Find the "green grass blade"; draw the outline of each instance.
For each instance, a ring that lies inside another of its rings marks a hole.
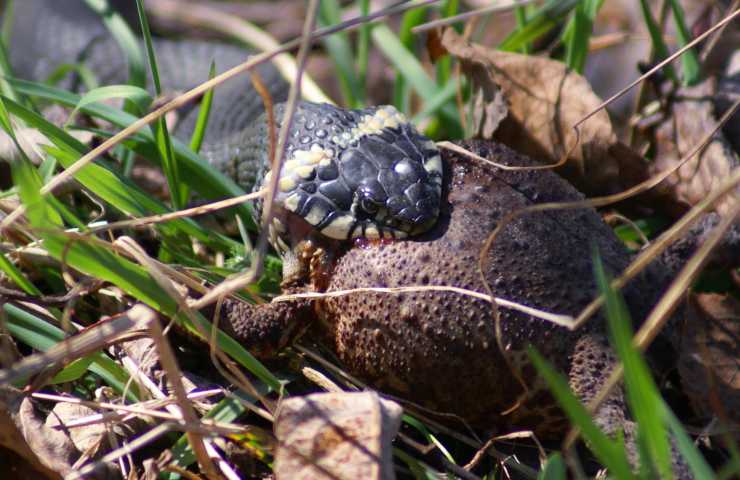
[[[517,29],[520,30],[524,28],[527,23],[527,11],[526,7],[518,6],[514,11]],[[529,43],[525,43],[519,48],[520,53],[529,54],[531,50],[531,47]]]
[[[427,16],[428,7],[421,7],[423,8],[413,9],[408,11],[403,15],[398,34],[398,39],[403,46],[410,51],[414,51],[418,37],[411,31],[414,27],[424,22]],[[393,103],[399,111],[406,112],[410,111],[410,105],[411,89],[404,77],[399,71],[395,75],[393,98]]]
[[[204,94],[199,107],[199,111],[194,130],[191,138],[190,147],[193,152],[199,152],[203,142],[211,110],[214,91],[215,90],[211,89]],[[209,73],[209,80],[215,76],[215,62],[211,62]]]
[[[14,103],[10,99],[0,96],[0,125],[11,138],[17,151],[21,153],[20,157],[11,163],[11,172],[13,183],[18,190],[27,209],[29,219],[35,220],[45,228],[64,225],[62,218],[66,219],[68,223],[79,228],[85,227],[69,208],[52,196],[44,197],[39,193],[43,182],[40,174],[33,166],[20,145],[14,133],[8,112],[8,105]]]
[[[84,375],[95,359],[95,355],[87,355],[71,362],[54,376],[49,382],[51,384],[58,384],[76,381]]]
[[[438,112],[442,107],[455,98],[460,83],[454,78],[441,88],[437,93],[426,101],[422,110],[413,117],[412,122],[417,125],[419,124],[430,116]]]
[[[625,389],[628,402],[638,425],[640,441],[645,448],[662,478],[669,478],[671,473],[671,452],[663,414],[663,402],[657,387],[652,379],[647,365],[632,343],[631,321],[625,303],[611,287],[599,255],[594,254],[594,268],[596,281],[600,291],[605,297],[606,314],[610,332],[616,351],[624,366]],[[643,463],[648,459],[643,458]]]
[[[86,0],[89,6],[100,15],[103,21],[116,42],[122,50],[129,66],[128,84],[147,89],[147,81],[145,59],[139,43],[136,36],[127,23],[117,12],[110,7],[107,0]],[[121,153],[121,149],[114,149],[112,154],[120,159],[127,177],[133,168],[134,157],[129,153],[125,152]],[[126,100],[123,107],[126,112],[137,114],[141,111],[136,105]]]
[[[444,87],[450,79],[452,71],[452,59],[450,55],[446,55],[436,60],[436,76],[437,84]],[[443,17],[452,17],[458,13],[459,5],[459,0],[447,0],[442,6],[441,10]],[[458,33],[462,33],[461,26],[458,24],[453,24],[452,26]]]
[[[14,0],[8,0],[0,4],[0,43],[5,46],[9,46],[13,25],[13,18]]]
[[[556,453],[550,455],[544,467],[538,475],[537,480],[567,480],[565,464],[561,455],[562,454],[556,452]]]
[[[662,60],[668,57],[669,55],[668,49],[663,39],[662,33],[650,9],[650,6],[647,0],[640,0],[640,6],[646,26],[650,35],[652,47],[656,60]],[[664,67],[664,71],[669,78],[675,82],[678,82],[677,77],[672,65],[669,64]]]
[[[51,85],[56,85],[66,76],[71,72],[74,72],[79,78],[84,86],[88,90],[92,90],[99,87],[99,85],[95,74],[92,70],[82,63],[77,63],[73,64],[62,64],[55,68],[50,75],[46,78],[45,82]]]
[[[169,209],[128,179],[119,174],[100,160],[83,167],[75,176],[76,180],[114,208],[128,216],[135,217],[169,213]],[[16,103],[6,99],[5,104],[10,112],[36,128],[54,143],[55,147],[47,147],[46,150],[66,168],[75,162],[87,150],[84,145],[42,117]],[[174,237],[180,232],[190,235],[214,249],[225,250],[233,249],[237,243],[228,238],[201,227],[191,219],[176,219],[164,224],[157,224],[157,228],[165,235]]]
[[[558,25],[582,0],[549,0],[529,16],[527,22],[522,28],[518,28],[511,34],[498,46],[500,50],[513,52],[520,51],[524,46],[529,44]]]
[[[39,230],[44,241],[44,246],[54,258],[64,261],[66,265],[94,277],[114,284],[130,295],[168,316],[177,317],[179,322],[197,336],[198,331],[189,319],[178,313],[177,304],[159,285],[144,268],[112,252],[105,242],[90,237],[78,236],[74,239],[67,235],[55,232],[53,212],[39,192],[41,184],[36,171],[32,168],[19,166],[31,165],[27,162],[17,162],[14,166],[14,180],[17,176],[20,181],[16,182],[23,201],[27,208],[27,215],[33,226]],[[276,390],[282,388],[279,380],[236,341],[219,331],[217,336],[219,344],[225,352],[233,357],[263,381]],[[207,331],[212,325],[196,312],[196,318],[201,328]]]
[[[695,85],[700,80],[701,74],[701,69],[697,53],[695,49],[688,49],[681,57],[683,69],[683,84],[688,86]],[[676,27],[676,31],[680,48],[689,43],[692,39],[686,24],[684,12],[682,7],[678,0],[668,0],[673,14],[674,23]]]
[[[11,163],[11,172],[14,184],[18,189],[21,199],[27,210],[27,215],[32,224],[40,228],[63,227],[62,218],[45,197],[40,194],[40,190],[43,184],[40,176],[24,153],[16,160]],[[7,98],[0,98],[0,125],[11,138],[19,152],[23,151],[14,133],[6,105]]]
[[[176,139],[173,139],[173,149],[181,162],[183,179],[192,188],[205,198],[220,198],[231,197],[243,194],[243,190],[230,179],[214,169],[206,162]],[[80,97],[75,94],[46,85],[17,79],[8,79],[19,92],[32,97],[37,97],[67,106],[72,107],[78,103]],[[136,121],[136,117],[120,110],[103,104],[92,104],[82,109],[84,113],[111,123],[121,129]],[[147,160],[159,160],[157,147],[150,129],[145,127],[124,143]],[[248,203],[233,207],[250,230],[256,230],[256,226],[253,220],[252,208]]]
[[[131,217],[138,217],[159,214],[170,213],[170,209],[143,191],[135,184],[125,177],[116,173],[113,169],[99,162],[99,164],[90,164],[82,168],[75,176],[80,183],[96,195],[119,211]],[[227,251],[233,248],[237,243],[222,235],[204,228],[191,219],[181,218],[171,220],[165,223],[158,223],[154,225],[165,238],[176,239],[183,235],[187,235],[197,239],[205,245],[218,250]],[[78,158],[60,149],[48,146],[47,151],[58,160],[66,168],[73,164]]]
[[[34,315],[11,304],[7,303],[2,306],[7,314],[7,327],[13,337],[39,351],[46,351],[66,338],[65,332]],[[138,401],[138,390],[135,384],[128,385],[129,376],[125,370],[103,353],[97,352],[90,355],[92,362],[88,365],[87,369],[99,376],[111,387],[120,394],[126,391],[129,401]]]
[[[12,77],[12,70],[7,51],[7,47],[9,43],[10,34],[12,29],[12,19],[13,1],[6,2],[2,18],[2,30],[0,33],[0,92],[7,97],[17,101],[23,101],[18,94],[8,82],[6,78]]]
[[[580,428],[585,439],[596,456],[609,470],[615,478],[626,479],[633,478],[630,466],[627,459],[623,445],[608,438],[594,423],[585,407],[581,404],[571,391],[565,378],[553,369],[541,355],[531,347],[529,351],[530,358],[540,374],[545,380],[561,406],[572,422]]]
[[[8,278],[26,293],[32,295],[41,295],[41,291],[23,275],[23,273],[9,260],[5,254],[1,254],[0,257],[0,269],[6,274]]]
[[[445,457],[449,461],[454,464],[456,463],[453,457],[448,450],[437,437],[430,432],[424,424],[412,416],[403,414],[402,420],[409,425],[415,428],[429,443],[434,444]]]
[[[155,135],[160,157],[167,182],[172,204],[174,209],[181,209],[187,204],[187,189],[185,184],[180,181],[179,166],[172,145],[165,118],[161,117],[155,123]],[[162,91],[154,48],[144,6],[142,0],[136,0],[137,9],[148,60],[154,84],[156,96],[162,96]]]
[[[689,467],[695,479],[712,479],[714,475],[711,468],[691,439],[686,433],[680,422],[666,405],[664,405],[664,417],[675,441],[677,448],[682,455]],[[736,473],[740,473],[739,468]]]
[[[356,66],[357,76],[362,83],[361,87],[364,93],[367,89],[365,82],[369,60],[369,55],[370,33],[373,26],[369,23],[364,23],[358,31],[357,50],[357,57]],[[367,16],[370,11],[370,0],[358,0],[359,8],[362,16]]]
[[[321,40],[333,62],[337,72],[343,99],[346,105],[353,108],[358,108],[364,105],[365,99],[365,89],[356,73],[353,53],[348,35],[344,31],[327,37]],[[321,26],[325,27],[341,23],[341,8],[337,0],[325,0],[320,2],[318,19]]]
[[[589,49],[589,43],[593,28],[593,22],[596,15],[604,0],[584,0],[578,4],[565,30],[562,38],[565,45],[566,53],[565,63],[572,69],[577,72],[582,74],[585,68],[585,64]]]
[[[436,82],[429,77],[419,61],[414,54],[403,46],[400,41],[386,25],[378,24],[372,31],[372,36],[374,43],[400,72],[421,97],[425,99],[434,98],[440,89]],[[445,121],[445,127],[451,137],[459,137],[463,134],[458,114],[454,104],[450,102],[440,109],[440,113]]]
[[[104,242],[88,237],[78,237],[72,242],[69,236],[58,234],[45,230],[43,235],[44,245],[52,256],[60,260],[63,258],[67,265],[86,274],[114,284],[128,294],[150,306],[165,315],[177,318],[178,322],[195,335],[199,336],[198,330],[187,317],[178,313],[176,302],[166,293],[144,268],[114,253],[106,247]],[[263,365],[237,342],[219,330],[217,336],[218,345],[228,354],[273,389],[278,390],[282,388],[281,382]],[[202,330],[209,331],[212,325],[197,312],[196,319]]]
[[[136,105],[140,113],[146,111],[152,99],[147,91],[139,87],[131,85],[111,85],[96,88],[85,93],[81,98],[68,119],[67,124],[73,123],[75,117],[79,110],[91,104],[115,98],[120,98],[127,99]]]
[[[137,11],[139,19],[142,34],[154,85],[156,95],[160,96],[162,92],[161,84],[154,50],[150,30],[142,0],[136,0]]]
[[[180,181],[179,165],[172,144],[172,140],[169,134],[165,119],[162,117],[155,122],[155,135],[158,152],[160,157],[162,166],[167,182],[173,209],[180,209],[184,208],[187,202],[187,190],[184,183]]]

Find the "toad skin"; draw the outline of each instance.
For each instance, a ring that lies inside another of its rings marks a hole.
[[[583,403],[593,397],[608,376],[614,357],[605,338],[603,317],[596,316],[576,332],[510,309],[499,307],[501,336],[499,345],[492,306],[485,301],[455,292],[429,291],[397,294],[377,293],[354,293],[340,297],[282,302],[257,306],[235,301],[225,303],[221,326],[258,355],[269,356],[280,350],[310,325],[339,358],[348,371],[381,390],[444,414],[453,414],[473,426],[502,431],[513,428],[528,428],[543,436],[560,435],[569,425],[530,363],[525,349],[531,344],[568,378],[571,386]],[[401,241],[348,245],[322,241],[319,235],[312,238],[314,252],[318,245],[329,259],[313,270],[306,265],[304,278],[286,280],[284,287],[287,292],[344,290],[362,287],[392,287],[422,285],[446,285],[486,293],[478,272],[478,259],[484,243],[500,220],[510,212],[535,203],[582,200],[583,196],[551,170],[505,171],[446,150],[443,154],[444,174],[441,214],[435,227],[420,236]],[[501,232],[484,260],[484,274],[495,296],[551,312],[576,315],[596,294],[591,254],[596,247],[609,274],[616,275],[626,267],[630,258],[618,239],[593,209],[538,212],[519,217]],[[474,140],[463,145],[484,158],[511,165],[534,165],[533,161],[503,146]],[[619,391],[597,411],[597,422],[610,433],[624,424],[624,407]],[[649,306],[638,286],[627,286],[625,295],[634,318],[643,318]],[[523,382],[527,389],[524,404],[504,415],[524,393]]]

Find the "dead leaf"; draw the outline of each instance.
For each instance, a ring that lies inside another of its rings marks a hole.
[[[682,87],[673,96],[666,119],[662,124],[658,126],[655,133],[657,149],[655,159],[650,168],[650,173],[657,173],[671,168],[701,141],[702,137],[716,126],[717,122],[713,100],[716,93],[716,80],[710,78],[692,87]],[[656,188],[657,192],[670,197],[675,202],[691,207],[702,200],[729,176],[731,172],[740,166],[737,156],[732,147],[720,130],[712,139],[703,152],[690,160],[664,182]],[[719,214],[725,214],[740,197],[740,188],[734,196],[728,195],[714,206]]]
[[[107,441],[106,425],[103,423],[97,423],[78,427],[68,428],[67,424],[72,421],[95,415],[97,412],[87,406],[71,403],[59,402],[54,407],[52,411],[47,417],[45,424],[46,427],[60,431],[66,431],[78,452],[83,452],[89,454],[92,458],[107,445]]]
[[[437,30],[432,30],[426,37],[426,48],[432,62],[436,62],[440,58],[447,54],[446,49],[442,46],[441,42],[441,38]]]
[[[0,386],[0,445],[14,453],[27,463],[20,468],[26,469],[30,468],[46,479],[61,479],[67,474],[73,472],[72,465],[78,454],[70,438],[62,432],[46,427],[34,408],[30,399],[17,389],[7,386]]]
[[[476,98],[473,112],[481,118],[473,123],[474,135],[501,142],[522,153],[546,163],[557,163],[576,141],[576,133],[571,127],[602,103],[584,77],[570,70],[561,62],[545,58],[498,51],[467,42],[452,29],[447,28],[442,35],[442,44],[462,65],[463,69],[470,78]],[[606,194],[620,191],[646,178],[646,166],[642,158],[625,145],[618,141],[607,112],[601,110],[580,126],[580,143],[569,155],[566,163],[558,172],[588,194]],[[497,125],[490,121],[494,111],[500,111],[499,89],[507,101],[508,115]],[[482,94],[483,102],[477,100]]]
[[[684,389],[697,413],[711,417],[715,415],[728,426],[740,427],[740,342],[740,301],[729,295],[709,294],[697,294],[690,297],[689,307],[691,315],[687,315],[687,323],[681,334],[680,353],[678,368]]]
[[[275,458],[274,471],[277,479],[328,479],[341,478],[394,479],[391,442],[399,427],[402,410],[400,406],[394,402],[380,398],[374,391],[353,393],[322,393],[290,398],[281,403],[275,426],[275,433],[278,440],[278,446]]]
[[[740,97],[740,49],[736,49],[734,53],[730,57],[723,75],[719,80],[715,100],[716,117],[721,117]],[[731,143],[736,154],[740,154],[740,119],[737,115],[725,124],[723,131],[726,139]]]

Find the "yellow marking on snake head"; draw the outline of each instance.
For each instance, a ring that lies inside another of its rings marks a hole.
[[[297,186],[296,182],[291,178],[281,178],[279,181],[279,187],[280,191],[285,192],[289,192],[295,189]]]
[[[364,237],[365,237],[369,239],[377,239],[381,238],[381,234],[380,233],[376,227],[371,225],[371,226],[366,227],[364,230]]]
[[[342,240],[347,239],[350,229],[356,220],[350,215],[345,214],[336,218],[323,229],[321,233],[330,238]]]
[[[294,172],[301,177],[301,178],[306,179],[310,178],[313,174],[315,170],[315,166],[301,166],[294,169]]]
[[[287,172],[291,172],[302,164],[303,163],[296,159],[292,159],[287,161],[283,164],[282,171]]]
[[[309,151],[301,150],[295,150],[293,153],[293,157],[297,163],[303,164],[307,162],[310,156],[310,152]]]
[[[430,173],[440,173],[440,178],[443,171],[442,163],[440,155],[435,155],[435,156],[428,158],[424,165],[423,165],[425,170]]]
[[[325,217],[327,213],[324,208],[321,207],[317,204],[315,204],[304,218],[310,224],[315,226],[319,224]]]
[[[384,125],[383,123],[384,128],[397,128],[399,124],[398,120],[394,117],[390,117],[386,119],[385,118]]]
[[[283,207],[290,211],[294,212],[298,210],[299,197],[298,194],[294,193],[286,198],[283,202]]]

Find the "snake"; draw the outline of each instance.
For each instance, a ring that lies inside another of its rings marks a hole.
[[[331,105],[302,101],[297,104],[274,197],[277,213],[269,223],[269,239],[275,249],[283,253],[289,250],[295,221],[303,221],[326,237],[337,240],[366,239],[398,239],[424,232],[433,225],[439,213],[442,179],[442,162],[435,143],[420,133],[401,112],[389,105],[352,110]],[[15,74],[25,79],[46,80],[63,64],[82,63],[95,73],[100,82],[106,84],[125,83],[127,70],[125,56],[97,13],[90,10],[82,0],[28,0],[15,5],[9,57]],[[231,178],[247,192],[268,186],[274,173],[270,168],[268,123],[261,99],[254,89],[248,75],[217,89],[201,154],[210,164]],[[211,60],[221,69],[227,69],[245,61],[246,53],[243,48],[219,42],[200,40],[172,40],[156,38],[154,44],[161,83],[170,91],[187,90],[206,80]],[[271,65],[261,65],[259,74],[273,99],[280,101],[286,97],[287,86]],[[187,139],[193,131],[197,114],[186,110],[174,133],[178,138]],[[72,90],[81,88],[73,77],[66,76],[60,86]],[[115,1],[110,3],[125,15],[130,13],[123,2]],[[280,102],[275,109],[275,118],[281,118],[285,107]],[[262,201],[257,201],[257,212],[264,212]],[[33,23],[45,28],[29,28]]]

